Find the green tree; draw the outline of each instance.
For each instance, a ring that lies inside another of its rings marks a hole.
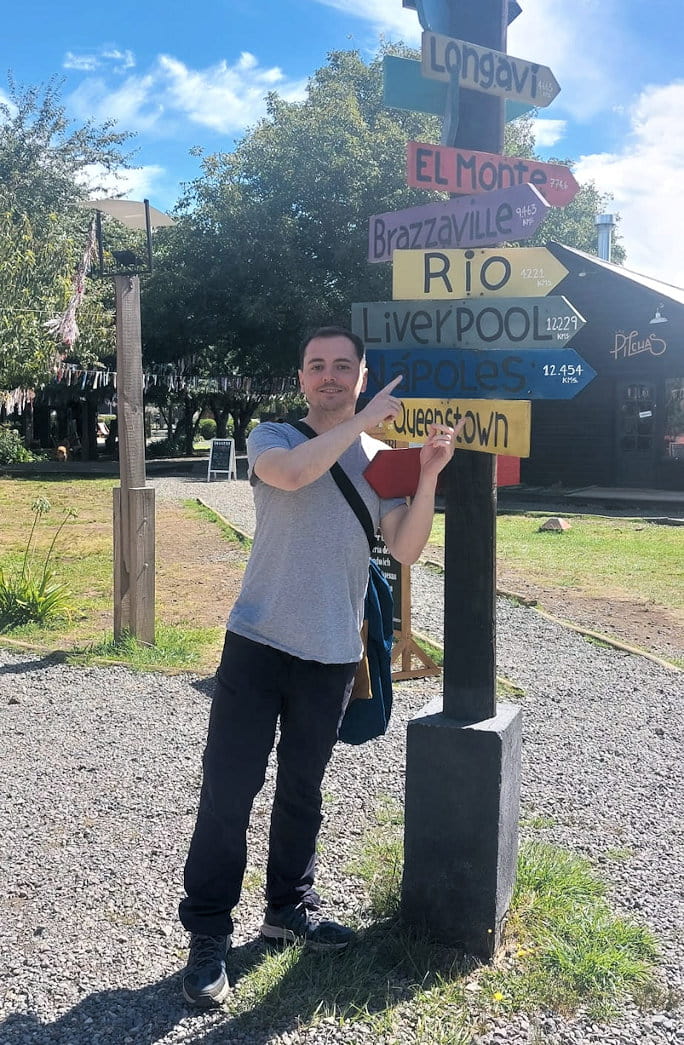
[[[83,216],[75,209],[80,201],[87,197],[87,182],[95,177],[95,172],[110,173],[128,164],[128,158],[121,149],[132,136],[128,133],[116,132],[114,120],[99,126],[90,121],[79,127],[72,127],[60,98],[63,81],[54,76],[45,85],[19,86],[10,73],[8,77],[8,100],[0,103],[0,195],[4,205],[29,216],[37,233],[56,214],[62,223],[69,219],[83,225]]]
[[[44,323],[64,311],[73,291],[73,279],[85,248],[89,215],[80,204],[86,197],[86,180],[95,170],[109,172],[128,163],[121,149],[130,135],[115,132],[111,122],[99,127],[90,122],[80,127],[72,128],[60,100],[60,82],[54,78],[45,85],[27,88],[18,86],[10,74],[8,100],[0,103],[0,388],[35,385],[47,378],[58,352],[63,357],[67,350],[50,333]],[[91,283],[77,319],[81,335],[74,350],[84,366],[111,350],[113,343],[113,321],[109,291]]]

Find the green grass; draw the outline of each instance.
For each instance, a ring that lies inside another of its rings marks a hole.
[[[443,667],[444,659],[444,652],[443,647],[434,643],[424,636],[416,636],[414,633],[414,638],[417,644],[439,667]]]
[[[368,893],[368,908],[356,926],[360,940],[345,953],[329,956],[311,954],[299,947],[264,953],[256,944],[247,948],[237,963],[237,984],[228,1006],[236,1036],[268,1028],[273,1035],[295,1027],[336,1026],[359,1027],[359,1040],[410,1040],[418,1045],[470,1045],[474,1035],[491,1027],[493,1018],[522,1012],[530,1016],[548,1011],[570,1014],[583,1010],[596,1020],[611,1018],[630,998],[643,1007],[662,1000],[655,976],[658,949],[651,932],[612,912],[605,898],[605,886],[587,860],[549,845],[527,844],[520,849],[517,883],[506,930],[505,953],[490,966],[480,966],[453,949],[430,942],[426,935],[402,925],[398,916],[402,867],[401,808],[386,798],[376,812],[376,823],[348,864],[347,872],[364,879]]]
[[[223,633],[223,628],[192,628],[157,624],[155,631],[155,646],[150,646],[125,633],[119,640],[105,636],[100,640],[69,652],[67,658],[70,663],[81,665],[109,663],[123,663],[133,670],[143,671],[166,670],[191,670],[200,664],[203,650],[219,641]]]
[[[497,558],[501,564],[524,571],[528,579],[558,587],[577,588],[588,594],[604,596],[610,594],[641,598],[675,610],[684,608],[683,557],[683,541],[681,528],[653,524],[645,520],[609,519],[592,516],[573,516],[570,530],[560,533],[538,532],[544,515],[500,515],[497,520]],[[444,515],[437,515],[429,542],[444,546]]]
[[[217,526],[222,537],[245,548],[251,548],[253,542],[251,538],[235,528],[228,523],[215,511],[211,508],[194,500],[186,500],[182,502],[184,507],[199,518],[211,522]]]

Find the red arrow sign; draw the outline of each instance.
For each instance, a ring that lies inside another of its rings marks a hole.
[[[413,496],[417,488],[420,471],[420,447],[407,448],[378,451],[363,473],[365,478],[374,491],[382,498]]]
[[[550,205],[559,207],[568,204],[574,198],[580,187],[569,169],[562,165],[543,163],[533,160],[481,152],[467,151],[439,145],[407,142],[407,182],[409,186],[455,193],[469,194],[487,192],[527,183],[537,188]]]

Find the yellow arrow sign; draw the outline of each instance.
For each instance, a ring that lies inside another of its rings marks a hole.
[[[550,293],[569,272],[545,247],[519,247],[519,248],[451,250],[395,250],[393,257],[393,296],[395,300],[483,297],[543,297]]]
[[[394,421],[385,423],[369,431],[372,436],[390,442],[421,444],[426,442],[431,424],[442,423],[453,427],[465,416],[465,424],[456,441],[457,448],[492,454],[521,457],[528,457],[530,452],[531,409],[528,401],[470,400],[466,399],[411,399],[402,401],[400,413]]]

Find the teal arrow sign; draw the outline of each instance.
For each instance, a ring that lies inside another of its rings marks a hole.
[[[448,83],[437,80],[429,79],[422,74],[420,61],[389,55],[383,57],[383,100],[386,107],[422,112],[443,117],[446,109]],[[505,114],[507,123],[532,110],[534,106],[508,98],[505,102]]]

